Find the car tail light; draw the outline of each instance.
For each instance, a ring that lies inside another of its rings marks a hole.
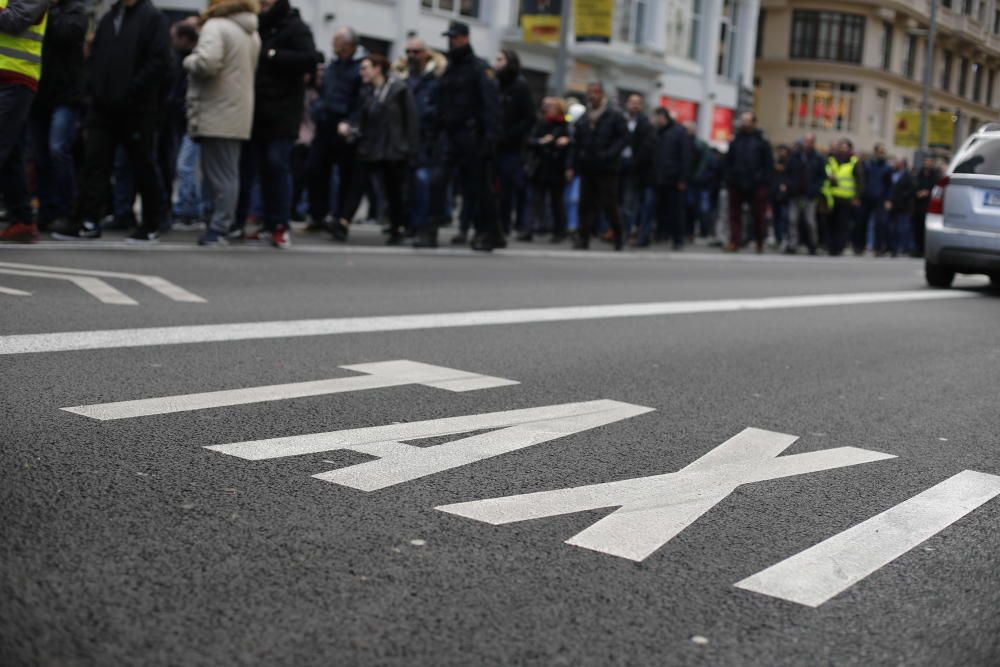
[[[939,180],[932,190],[927,212],[933,214],[943,214],[944,208],[944,201],[947,188],[950,182],[950,177],[946,176]]]

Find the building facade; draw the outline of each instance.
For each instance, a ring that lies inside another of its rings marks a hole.
[[[581,93],[589,80],[601,80],[618,97],[634,91],[645,95],[650,105],[667,104],[681,120],[695,120],[702,137],[724,144],[728,138],[742,89],[751,89],[754,79],[754,56],[759,0],[613,0],[614,24],[610,43],[569,43],[571,61],[564,91]],[[446,50],[446,40],[441,34],[451,19],[469,22],[474,49],[489,61],[499,49],[511,48],[520,54],[527,78],[538,96],[548,87],[548,79],[555,68],[556,46],[526,43],[520,27],[520,0],[292,0],[314,31],[317,45],[329,56],[333,32],[342,25],[353,26],[365,46],[394,57],[401,53],[408,34],[414,31],[436,49]],[[205,0],[154,0],[159,7],[172,12],[200,12]]]
[[[762,125],[774,143],[791,143],[812,131],[822,147],[843,135],[852,139],[858,149],[867,152],[878,142],[884,142],[894,156],[911,157],[915,148],[895,144],[898,111],[920,111],[932,0],[825,2],[814,0],[762,0],[755,81],[756,107]],[[954,124],[950,144],[933,146],[945,155],[980,125],[1000,118],[997,110],[1000,63],[1000,3],[996,0],[938,0],[929,111],[950,113]]]

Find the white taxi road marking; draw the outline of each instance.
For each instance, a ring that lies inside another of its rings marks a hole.
[[[99,420],[113,420],[255,403],[417,384],[457,392],[462,392],[520,384],[516,381],[405,360],[381,362],[342,366],[340,368],[366,375],[276,385],[264,386],[98,404],[62,408],[62,410]]]
[[[0,286],[0,294],[12,296],[31,296],[31,292],[26,291],[17,289]]]
[[[158,276],[97,270],[6,262],[0,262],[0,267],[7,269],[14,269],[33,270],[72,275],[90,276],[100,278],[112,278],[137,282],[161,294],[174,301],[192,303],[206,303],[205,299],[165,279]]]
[[[591,401],[448,418],[209,446],[206,449],[249,460],[261,460],[341,450],[350,450],[378,457],[371,461],[315,475],[317,479],[365,491],[374,491],[633,417],[654,411],[650,408],[611,400]],[[427,447],[407,445],[403,441],[453,435],[493,429],[486,433]]]
[[[484,326],[695,314],[913,302],[951,299],[982,298],[979,293],[941,290],[923,290],[774,297],[534,308],[409,315],[317,319],[83,331],[0,336],[0,355],[48,352],[267,339]]]
[[[817,607],[901,556],[1000,494],[1000,476],[966,470],[877,515],[783,561],[737,583],[735,587],[812,607]]]
[[[797,440],[796,436],[748,428],[677,472],[605,483],[439,506],[440,511],[496,525],[615,507],[615,511],[565,542],[569,544],[636,561],[644,560],[725,499],[741,485],[891,459],[893,455],[851,447],[844,447],[784,456],[777,456]]]
[[[138,302],[99,278],[95,277],[44,271],[24,270],[0,267],[0,274],[49,279],[65,280],[73,283],[103,303],[117,305],[138,305]]]

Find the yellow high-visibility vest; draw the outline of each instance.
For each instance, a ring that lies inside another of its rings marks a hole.
[[[857,156],[853,156],[847,163],[840,163],[836,158],[831,156],[827,164],[827,174],[830,179],[828,182],[830,195],[834,198],[852,200],[857,197],[857,184],[855,178],[855,168],[858,162]]]
[[[41,78],[42,62],[42,50],[48,15],[47,11],[38,23],[34,24],[18,35],[11,35],[0,31],[0,71],[13,72],[24,76],[37,82]],[[0,9],[5,8],[10,0],[0,0]]]

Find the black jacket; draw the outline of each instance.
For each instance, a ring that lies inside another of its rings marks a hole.
[[[493,71],[485,61],[477,57],[471,48],[467,45],[448,52],[448,66],[440,80],[440,125],[445,131],[453,132],[463,127],[475,131],[485,143],[487,148],[494,147],[499,134],[499,95]]]
[[[440,103],[440,79],[447,62],[435,56],[424,71],[417,76],[410,76],[405,80],[413,95],[418,116],[419,146],[416,165],[424,167],[436,164],[439,153],[440,142],[438,140],[438,118]]]
[[[360,65],[365,51],[359,46],[349,60],[337,58],[330,62],[325,69],[319,87],[319,96],[312,108],[312,114],[316,123],[334,125],[350,117],[356,113],[361,99],[362,83],[360,75]]]
[[[174,49],[174,73],[165,101],[165,119],[167,126],[178,136],[186,134],[187,124],[186,102],[188,85],[188,78],[182,64],[185,57],[190,54],[190,51],[182,52]]]
[[[510,153],[522,151],[526,141],[531,132],[536,120],[535,105],[528,85],[525,79],[516,70],[504,70],[498,73],[501,108],[501,120],[497,151]]]
[[[726,182],[730,189],[742,192],[749,192],[759,187],[768,185],[773,169],[773,156],[771,146],[760,130],[755,129],[750,131],[739,130],[729,146],[725,161],[725,170]]]
[[[793,152],[789,160],[787,168],[791,186],[792,197],[803,197],[807,199],[816,199],[820,196],[826,177],[825,165],[827,161],[814,150],[806,152],[802,147]]]
[[[574,139],[573,166],[579,173],[586,174],[617,173],[620,169],[621,153],[628,144],[630,137],[625,119],[622,113],[608,106],[598,118],[596,124],[591,123],[589,111],[577,121],[574,127]]]
[[[791,200],[793,186],[791,176],[788,168],[788,164],[790,160],[778,159],[775,163],[771,181],[770,200],[776,204],[786,204]]]
[[[384,161],[411,161],[416,155],[419,143],[418,115],[412,92],[403,81],[391,80],[382,91],[368,87],[364,88],[358,113],[355,120],[360,137],[357,150],[357,159],[367,162]]]
[[[259,28],[261,47],[256,75],[253,138],[267,141],[280,139],[293,141],[298,135],[304,110],[305,76],[314,71],[321,58],[316,49],[311,30],[300,18],[298,10],[291,8],[288,0],[278,0],[270,9],[259,16]]]
[[[93,110],[101,112],[156,113],[162,102],[164,84],[170,80],[172,69],[171,51],[167,22],[163,14],[148,0],[139,0],[134,6],[126,7],[120,0],[100,20],[95,35],[87,68],[87,84]],[[124,11],[124,17],[120,31],[116,34],[114,27],[114,19],[119,11]]]
[[[34,103],[35,112],[45,115],[50,114],[56,107],[65,106],[80,108],[84,105],[84,78],[83,47],[88,25],[88,18],[82,0],[63,0],[58,4],[51,6],[43,45],[42,64],[42,76]]]
[[[639,184],[646,186],[651,186],[655,184],[655,156],[657,141],[657,133],[649,119],[645,114],[640,114],[635,120],[635,128],[631,130],[628,145],[631,149],[632,155],[632,173]],[[626,117],[626,127],[628,127],[628,121]]]
[[[915,197],[915,203],[914,208],[916,212],[921,214],[926,213],[930,200],[930,193],[941,177],[940,171],[937,168],[926,170],[921,167],[914,175]],[[920,191],[927,191],[927,195],[921,198],[916,193]]]
[[[657,129],[657,135],[654,167],[656,176],[656,187],[676,188],[679,183],[688,181],[691,173],[693,164],[692,143],[684,127],[675,122],[671,121],[666,125]]]
[[[916,188],[913,177],[909,171],[905,170],[891,187],[890,194],[890,199],[892,206],[891,213],[896,214],[912,215],[915,205]]]
[[[570,137],[570,126],[564,119],[554,120],[541,119],[536,124],[531,133],[528,143],[527,175],[532,182],[543,184],[555,184],[565,182],[565,174],[570,165],[569,162],[572,144],[559,147],[555,141],[562,137]],[[545,144],[541,144],[538,140],[550,134],[553,140]]]

